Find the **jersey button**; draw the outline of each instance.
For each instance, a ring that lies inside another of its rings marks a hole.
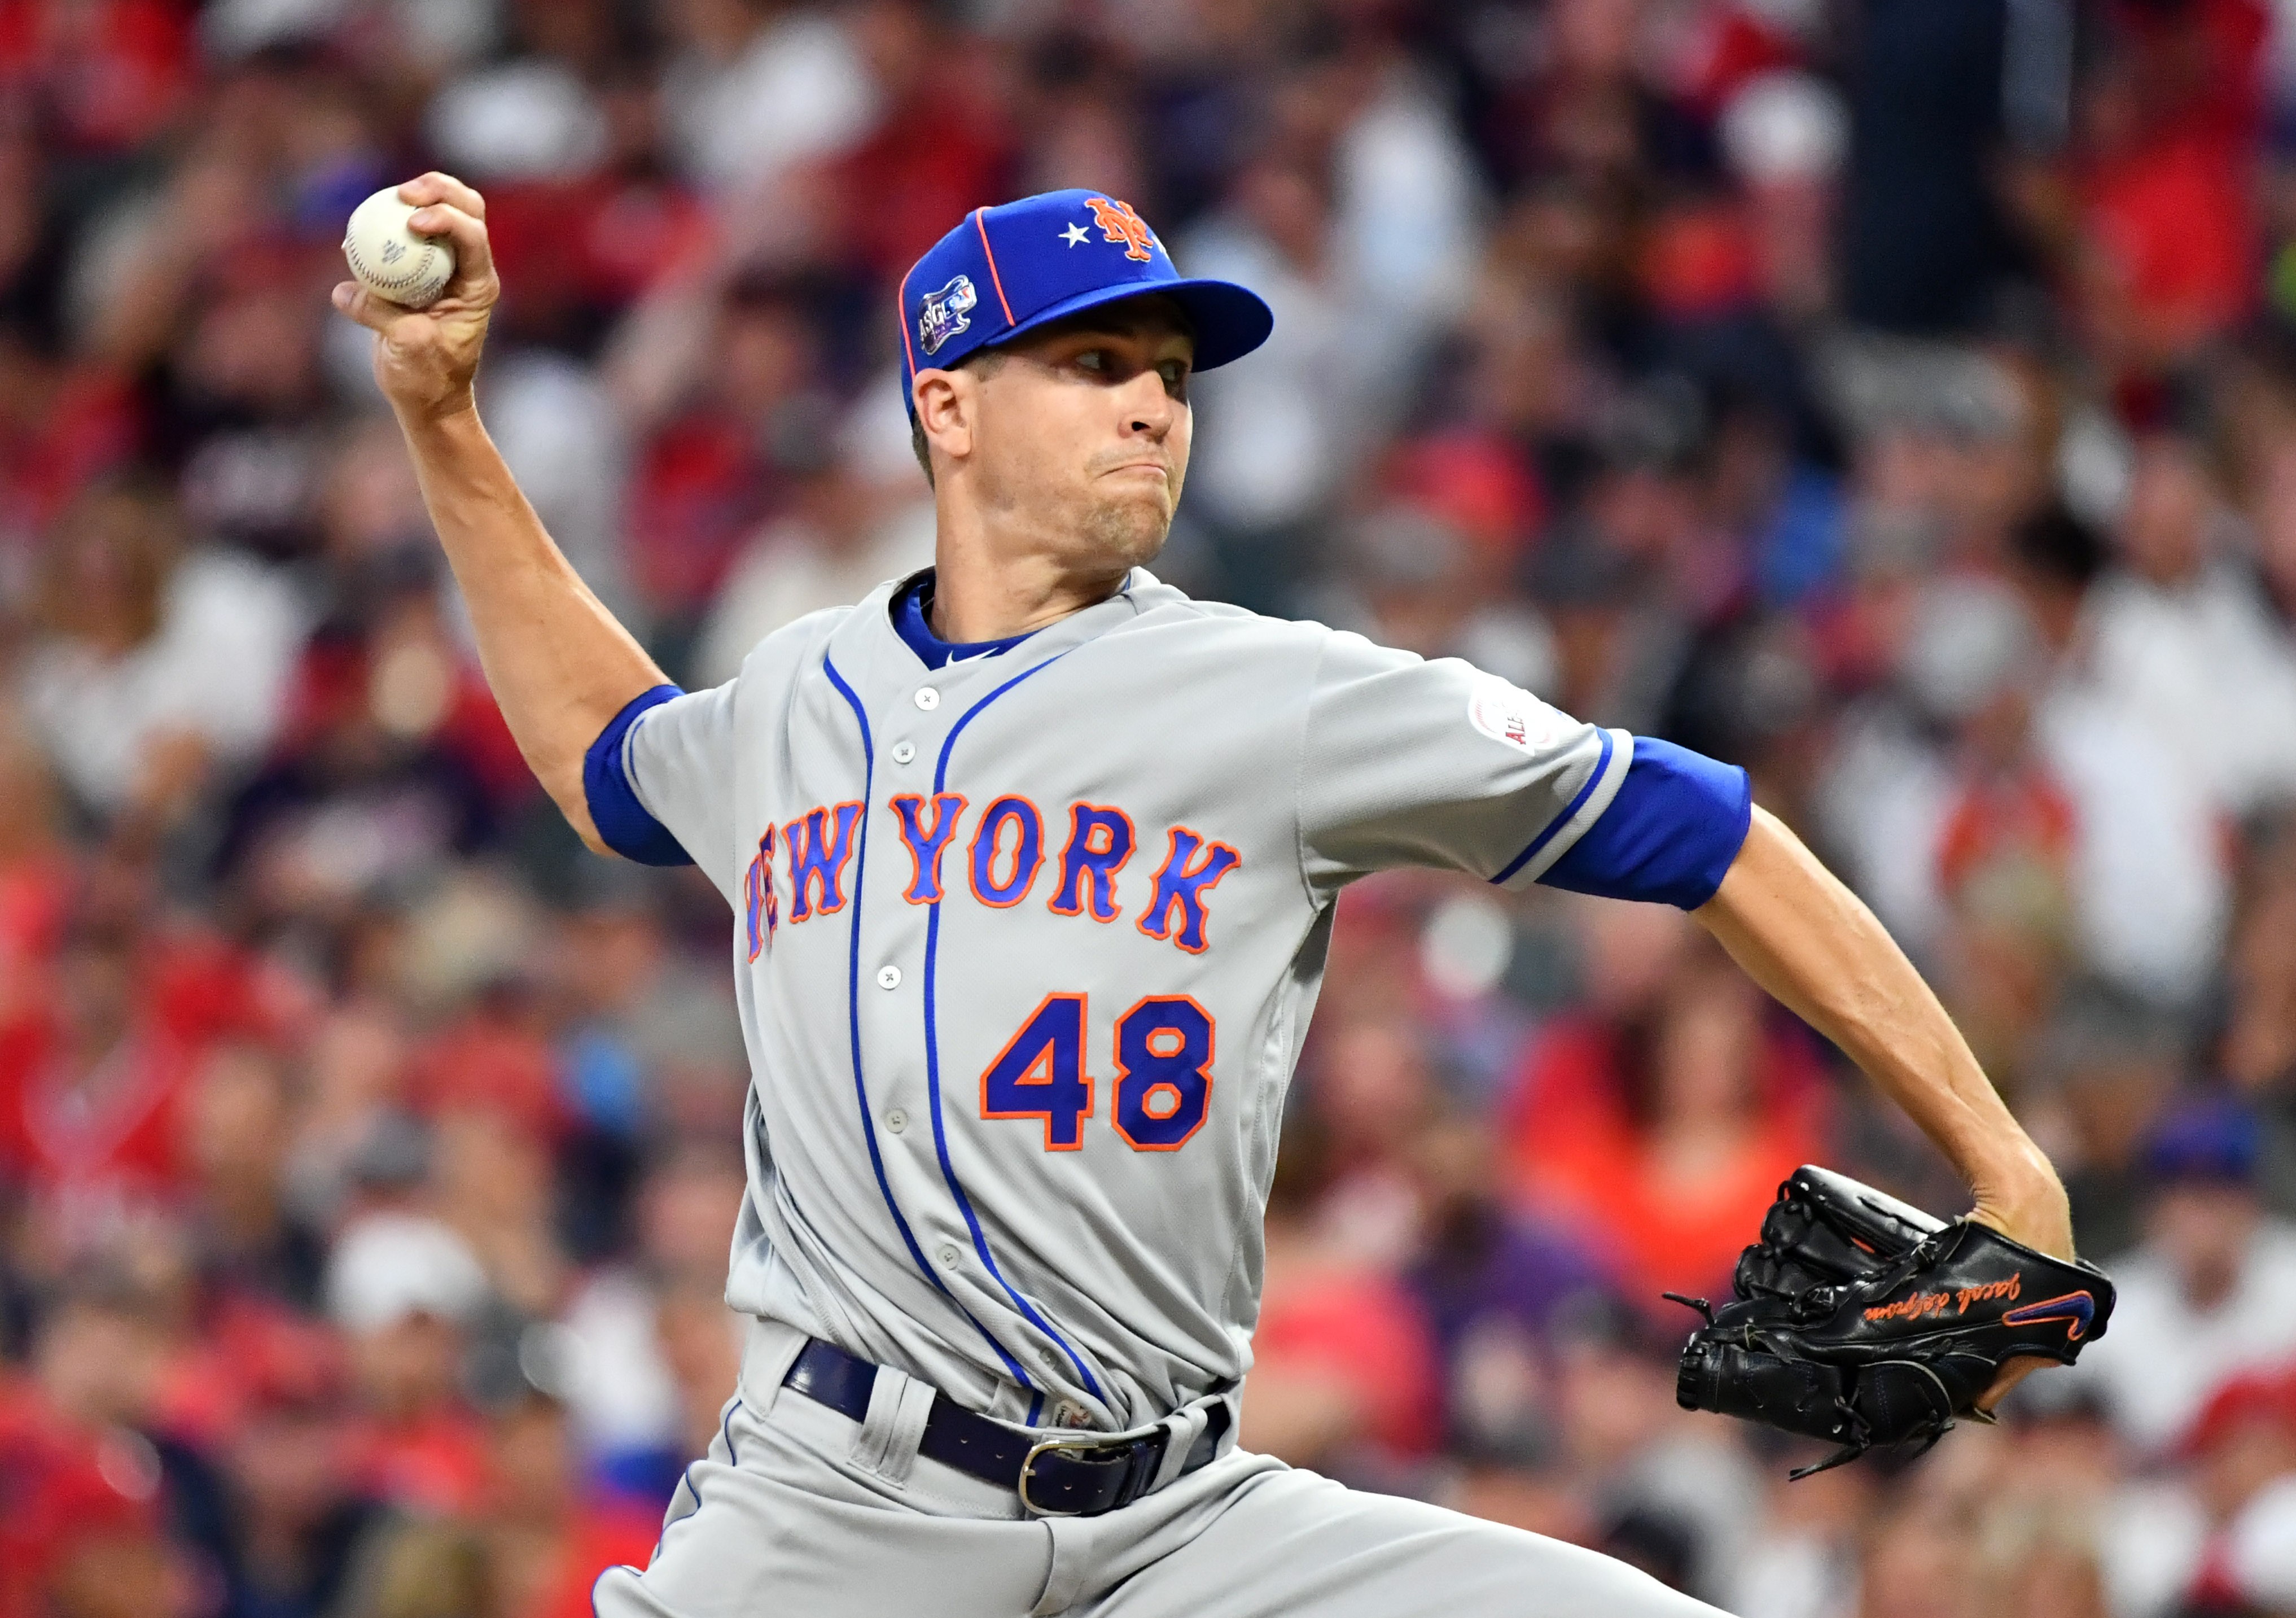
[[[939,700],[939,694],[937,689],[928,686],[921,688],[915,693],[914,702],[920,710],[930,711],[937,709]]]
[[[888,1113],[885,1120],[887,1127],[893,1133],[899,1134],[904,1130],[908,1121],[905,1111],[895,1107]]]
[[[957,1249],[953,1245],[943,1245],[939,1251],[938,1257],[939,1261],[945,1269],[955,1269],[958,1264],[960,1256]]]
[[[876,981],[881,989],[890,990],[898,988],[902,980],[901,971],[896,966],[889,964],[881,968],[876,976]]]
[[[914,760],[916,751],[913,743],[904,741],[896,744],[891,751],[891,755],[895,762],[905,765]]]

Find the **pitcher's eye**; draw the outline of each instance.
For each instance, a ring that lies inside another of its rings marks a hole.
[[[1077,362],[1079,366],[1098,373],[1105,373],[1109,368],[1109,356],[1105,349],[1087,349],[1078,356]]]

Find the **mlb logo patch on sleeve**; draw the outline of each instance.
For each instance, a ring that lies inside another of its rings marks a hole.
[[[1468,702],[1468,717],[1474,728],[1489,738],[1533,753],[1549,746],[1561,736],[1565,723],[1556,710],[1529,693],[1494,676],[1478,672],[1474,678]]]

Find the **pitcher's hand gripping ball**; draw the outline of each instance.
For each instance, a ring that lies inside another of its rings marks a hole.
[[[1719,1307],[1668,1294],[1707,1317],[1684,1346],[1677,1396],[1683,1408],[1722,1412],[1841,1445],[1829,1458],[1793,1473],[1796,1478],[1857,1458],[1875,1444],[1933,1443],[1958,1417],[1991,1420],[1977,1405],[2008,1359],[2030,1354],[2070,1365],[2087,1342],[2103,1334],[2115,1299],[2112,1282],[2092,1264],[2057,1260],[1968,1219],[1945,1223],[1847,1177],[1807,1164],[1782,1185],[1756,1244],[1743,1252],[1734,1278],[1736,1299]]]
[[[456,261],[451,240],[415,234],[407,223],[417,206],[401,201],[395,187],[377,192],[362,202],[350,216],[342,248],[353,276],[373,293],[408,308],[422,309],[439,298],[453,276]]]

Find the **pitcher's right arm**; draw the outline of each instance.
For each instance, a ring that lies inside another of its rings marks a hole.
[[[419,205],[411,227],[452,239],[456,269],[442,297],[423,311],[408,310],[348,281],[333,289],[336,308],[374,332],[373,373],[402,429],[429,513],[470,609],[484,673],[525,760],[588,847],[607,853],[584,791],[586,754],[617,716],[636,699],[668,682],[658,666],[587,587],[554,545],[480,422],[472,389],[490,313],[500,293],[484,225],[485,202],[475,189],[435,171],[398,187],[401,200]]]

